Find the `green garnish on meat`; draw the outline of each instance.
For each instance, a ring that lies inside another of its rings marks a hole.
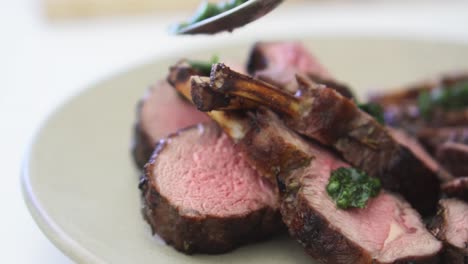
[[[190,60],[187,61],[191,67],[195,69],[205,76],[209,76],[211,72],[211,68],[213,64],[215,64],[219,62],[219,58],[217,55],[213,55],[210,61],[206,61]]]
[[[381,124],[384,124],[384,113],[383,109],[379,104],[373,103],[367,103],[363,104],[357,104],[359,108],[373,117]]]
[[[216,4],[205,1],[202,2],[193,16],[186,22],[180,23],[177,28],[179,30],[183,28],[191,25],[206,19],[213,17],[222,13],[230,10],[248,1],[249,0],[231,0]]]
[[[379,179],[373,177],[369,177],[366,173],[353,168],[346,168],[342,167],[332,172],[329,182],[326,188],[327,192],[334,201],[337,207],[341,209],[358,208],[364,208],[370,198],[377,196],[381,189],[381,185]]]
[[[429,118],[434,110],[438,108],[445,110],[459,110],[463,108],[468,107],[468,80],[463,82],[457,83],[449,87],[444,87],[428,91],[421,92],[418,98],[418,104],[419,110],[421,114],[425,119]]]

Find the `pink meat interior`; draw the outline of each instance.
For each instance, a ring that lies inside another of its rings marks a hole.
[[[268,62],[269,68],[263,70],[269,72],[271,76],[276,76],[280,82],[286,83],[291,81],[294,77],[296,72],[308,72],[317,74],[324,78],[331,78],[331,76],[325,68],[319,62],[302,44],[294,42],[287,43],[276,43],[260,44],[269,61]],[[258,75],[262,75],[261,71]]]
[[[269,55],[270,63],[281,69],[287,69],[292,67],[301,72],[313,72],[322,76],[323,77],[330,77],[330,74],[328,72],[319,62],[302,44],[294,42],[287,43],[281,43],[271,44],[265,45],[266,53]]]
[[[183,132],[178,136],[170,140],[156,161],[153,172],[156,178],[156,182],[160,189],[160,193],[165,197],[183,213],[189,215],[233,216],[242,215],[267,206],[277,208],[277,197],[273,187],[250,166],[240,152],[235,150],[234,145],[228,136],[209,126],[200,125],[198,129],[191,129]]]
[[[208,121],[209,119],[206,114],[199,111],[189,103],[184,101],[170,85],[165,81],[160,81],[153,86],[145,96],[143,106],[141,112],[141,122],[144,131],[148,133],[153,143],[157,143],[162,138],[180,129],[199,123]]]
[[[468,204],[462,201],[454,199],[445,199],[440,202],[445,211],[446,230],[445,237],[446,241],[455,246],[461,248],[465,248],[468,243]]]
[[[373,258],[385,263],[407,256],[420,256],[429,255],[441,248],[441,243],[434,238],[425,228],[419,217],[418,213],[405,202],[382,190],[377,197],[370,199],[365,209],[338,210],[334,202],[326,192],[326,188],[331,172],[340,167],[349,167],[349,165],[339,160],[328,152],[316,146],[316,157],[302,176],[310,179],[301,181],[308,183],[304,188],[304,193],[311,206],[321,213],[331,224],[337,230],[349,239],[356,242],[371,254]]]

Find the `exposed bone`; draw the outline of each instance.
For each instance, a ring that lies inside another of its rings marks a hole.
[[[196,71],[188,65],[178,64],[170,68],[170,72],[168,76],[168,82],[182,95],[189,101],[193,103],[191,91],[192,82],[203,84],[203,80],[208,80],[207,77],[198,76]],[[235,140],[241,140],[245,135],[248,129],[246,121],[232,113],[230,114],[223,111],[213,111],[206,113],[222,127],[229,136]],[[230,109],[228,104],[226,108],[220,107],[224,110]]]
[[[205,112],[215,110],[236,110],[240,109],[245,110],[257,108],[259,104],[250,100],[240,97],[227,96],[227,95],[213,91],[210,86],[210,78],[195,75],[191,77],[191,94],[192,100],[196,107],[201,111]]]
[[[261,109],[253,112],[243,111],[211,111],[207,113],[237,144],[252,165],[265,177],[274,184],[276,184],[276,176],[280,173],[286,173],[292,170],[306,165],[312,158],[308,152],[307,148],[307,144],[303,143],[303,139],[285,126],[281,120],[273,113],[269,110],[265,109]],[[187,100],[192,101],[191,94],[186,92],[191,89],[202,89],[206,84],[207,78],[195,75],[188,77],[185,73],[193,72],[187,68],[175,66],[171,68],[171,72],[169,75],[170,83],[187,98]],[[242,107],[240,101],[234,98],[226,108]],[[246,105],[259,106],[255,102],[247,100]],[[210,92],[206,92],[201,91],[200,95],[210,96]],[[170,77],[182,76],[185,78],[172,78]],[[193,94],[198,92],[192,91]]]
[[[187,63],[182,61],[171,67],[170,66],[169,73],[167,79],[168,83],[172,85],[176,90],[188,100],[192,102],[190,91],[190,85],[183,85],[188,81],[192,75],[198,74],[198,72],[194,69]]]
[[[282,91],[275,87],[265,82],[258,80],[246,75],[241,74],[231,70],[230,68],[223,64],[220,63],[213,65],[211,75],[211,87],[217,92],[240,97],[245,98],[266,106],[278,112],[294,116],[300,115],[301,109],[302,106],[297,98],[286,92]]]

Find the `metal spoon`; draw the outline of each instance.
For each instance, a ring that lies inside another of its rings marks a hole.
[[[225,31],[231,32],[236,28],[241,27],[267,14],[279,5],[284,0],[250,0],[232,9],[212,17],[203,20],[179,29],[175,30],[174,34],[213,34]]]

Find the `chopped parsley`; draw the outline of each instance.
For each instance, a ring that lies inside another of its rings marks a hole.
[[[440,108],[444,110],[458,110],[468,106],[468,81],[463,81],[465,82],[460,82],[449,87],[443,87],[429,91],[425,91],[420,93],[418,97],[418,107],[421,115],[426,119],[430,117],[432,113],[435,109]]]
[[[367,113],[376,119],[380,124],[384,124],[384,113],[383,109],[379,104],[373,103],[359,104],[358,102],[358,107],[363,111]]]
[[[342,167],[332,172],[329,182],[326,188],[327,192],[334,201],[337,207],[341,209],[358,208],[365,208],[366,205],[369,199],[377,196],[381,189],[381,185],[379,179],[373,177],[369,177],[366,173],[353,168],[346,168]]]

